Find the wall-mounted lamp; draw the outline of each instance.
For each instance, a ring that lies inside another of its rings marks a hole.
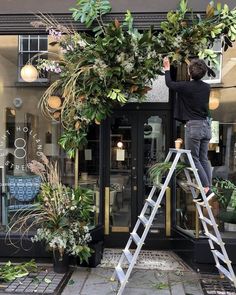
[[[33,81],[37,80],[38,76],[38,72],[36,68],[31,64],[26,64],[28,65],[23,66],[21,70],[21,76],[24,81],[29,82],[35,82]]]
[[[218,108],[220,103],[220,91],[218,90],[213,89],[215,90],[211,90],[209,102],[209,108],[210,110],[214,110]]]
[[[117,147],[121,149],[123,148],[123,142],[119,141],[118,143],[117,141]]]

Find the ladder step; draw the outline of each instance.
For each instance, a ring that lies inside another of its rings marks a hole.
[[[234,282],[234,280],[231,273],[224,267],[220,264],[216,264],[216,266],[221,273],[222,273],[233,282]]]
[[[125,249],[124,248],[123,252],[125,256],[125,257],[129,263],[130,264],[131,264],[133,257],[133,256],[129,250]]]
[[[224,242],[217,240],[219,239],[210,233],[209,232],[205,232],[205,235],[210,239],[220,246],[224,245]]]
[[[121,285],[125,280],[125,274],[123,270],[120,266],[116,266],[115,269],[116,273],[120,283]]]
[[[155,207],[156,203],[156,202],[151,199],[146,199],[146,203],[147,202],[149,206],[154,207]]]
[[[205,217],[199,217],[199,219],[200,219],[206,223],[212,226],[213,226],[213,224],[211,220]],[[217,223],[216,226],[218,226]]]
[[[197,169],[190,167],[186,167],[185,169],[191,172],[198,172],[198,169]]]
[[[189,150],[184,149],[180,149],[170,148],[169,151],[176,153],[184,153],[187,154],[192,152]]]
[[[158,189],[159,188],[160,191],[162,189],[164,185],[161,183],[155,183],[155,185]]]
[[[133,240],[136,244],[138,246],[141,240],[141,239],[138,235],[137,233],[132,233],[130,234]]]
[[[226,260],[224,255],[220,252],[219,251],[214,249],[215,250],[211,250],[216,256],[222,260],[225,264],[232,263],[230,260]]]
[[[145,216],[141,215],[139,216],[138,217],[141,223],[145,226],[148,224],[148,220]]]

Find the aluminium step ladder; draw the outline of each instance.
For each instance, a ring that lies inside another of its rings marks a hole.
[[[230,261],[223,242],[212,212],[211,207],[208,202],[195,165],[190,150],[178,149],[169,149],[169,152],[164,162],[169,162],[173,155],[174,159],[168,173],[164,183],[161,185],[159,194],[157,200],[153,201],[154,192],[160,187],[156,185],[153,186],[141,212],[136,223],[124,250],[122,252],[121,256],[112,276],[110,281],[114,281],[117,277],[120,285],[117,295],[122,295],[129,278],[145,240],[148,233],[153,222],[154,218],[157,213],[166,190],[176,168],[178,162],[183,155],[187,156],[190,167],[184,169],[184,172],[187,179],[187,184],[190,188],[193,198],[197,198],[196,190],[200,191],[200,193],[204,201],[201,205],[196,202],[196,206],[198,211],[199,217],[203,225],[204,233],[208,239],[209,245],[221,277],[226,277],[232,281],[236,288],[236,278]],[[128,267],[126,271],[121,267],[125,259],[128,263]],[[130,247],[133,242],[136,248],[133,254],[130,251]],[[189,172],[193,173],[196,183],[193,183]],[[206,209],[209,217],[204,216],[202,207]],[[149,218],[145,214],[151,208],[152,212]],[[138,230],[141,230],[142,225],[144,229],[141,236],[138,235]],[[210,232],[208,227],[211,227],[214,234]]]

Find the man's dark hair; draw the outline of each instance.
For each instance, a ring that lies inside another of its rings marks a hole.
[[[204,77],[207,71],[207,67],[204,61],[205,60],[197,59],[192,59],[189,66],[189,73],[192,79],[197,80],[199,80]]]

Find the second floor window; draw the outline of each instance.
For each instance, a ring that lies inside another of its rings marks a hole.
[[[37,54],[45,53],[42,58],[47,58],[48,46],[48,36],[38,35],[20,35],[19,38],[19,60],[18,65],[19,63],[18,72],[18,79],[19,81],[23,81],[21,77],[20,76],[20,71],[21,69],[31,58],[35,56],[36,57],[32,60],[32,64],[35,65],[37,64],[37,60],[41,57],[37,57]],[[44,82],[48,81],[47,76],[47,72],[40,71],[39,75],[38,82]]]
[[[222,49],[221,42],[223,42],[219,39],[216,39],[214,43],[213,49],[217,56],[216,58],[218,62],[218,65],[214,67],[213,66],[212,64],[208,64],[214,71],[216,75],[216,77],[214,77],[206,75],[203,80],[208,83],[210,84],[214,84],[221,83],[222,75]]]

